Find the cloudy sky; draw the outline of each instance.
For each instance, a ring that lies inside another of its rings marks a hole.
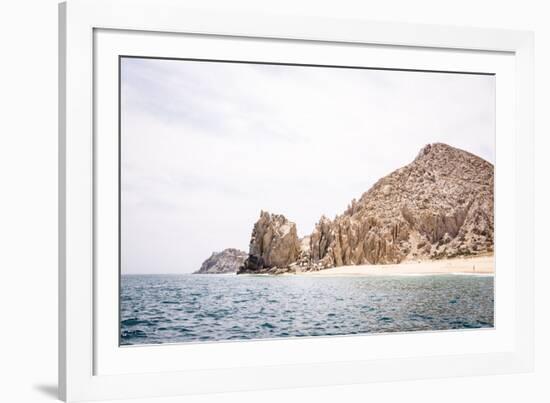
[[[262,209],[282,214],[296,223],[300,237],[310,233],[322,213],[330,217],[342,212],[353,198],[357,198],[381,177],[413,160],[422,146],[434,142],[442,142],[467,150],[494,163],[494,76],[352,69],[123,58],[121,70],[121,149],[122,273],[183,273],[195,271],[212,252],[232,247],[247,251],[252,228]]]

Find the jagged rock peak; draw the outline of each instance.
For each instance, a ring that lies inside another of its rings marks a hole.
[[[211,256],[203,262],[200,269],[194,273],[197,274],[212,274],[233,273],[237,272],[238,268],[243,265],[248,255],[246,252],[233,248],[229,248],[219,252],[213,252]]]
[[[255,272],[263,272],[280,268],[286,268],[291,264],[297,260],[300,252],[300,242],[298,238],[295,224],[287,219],[284,215],[278,214],[272,214],[266,211],[261,211],[260,217],[253,228],[249,249],[248,257],[239,271],[239,273]]]
[[[488,162],[484,160],[480,157],[467,151],[448,145],[444,143],[432,143],[424,146],[419,152],[417,156],[414,161],[416,161],[427,158],[432,159],[436,159],[441,158],[446,159],[450,154],[455,156],[461,155],[467,158],[472,158],[483,161]]]

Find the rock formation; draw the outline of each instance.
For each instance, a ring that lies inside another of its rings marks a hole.
[[[297,261],[300,251],[300,242],[298,238],[295,223],[289,221],[282,215],[272,214],[262,211],[259,219],[254,226],[250,243],[248,257],[240,269],[238,273],[275,273],[281,269],[285,270],[293,263]]]
[[[243,272],[256,272],[267,267],[278,267],[277,271],[316,270],[345,265],[398,263],[408,260],[437,259],[493,252],[494,214],[494,169],[492,164],[472,154],[441,143],[424,146],[413,162],[381,179],[357,200],[353,200],[344,213],[331,220],[325,217],[321,217],[312,234],[301,240],[297,238],[295,225],[282,216],[275,216],[263,211],[260,219],[254,227],[249,256]]]
[[[233,273],[237,272],[238,268],[242,266],[248,255],[246,252],[236,249],[230,248],[219,252],[213,252],[211,256],[203,262],[199,270],[194,273],[197,274],[210,274]]]
[[[493,251],[494,216],[493,211],[494,200],[493,195],[494,177],[492,164],[472,154],[443,144],[437,143],[424,147],[413,162],[381,179],[357,201],[353,201],[344,213],[331,221],[322,217],[311,236],[311,270],[344,265],[400,263],[405,260],[449,258],[461,255],[470,255]]]

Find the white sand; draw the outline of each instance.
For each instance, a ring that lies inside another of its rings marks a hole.
[[[303,272],[295,274],[302,276],[361,276],[390,275],[423,275],[446,274],[465,274],[494,275],[494,255],[465,258],[457,258],[444,260],[426,261],[410,261],[399,264],[387,265],[364,265],[344,266],[332,268],[314,272]]]

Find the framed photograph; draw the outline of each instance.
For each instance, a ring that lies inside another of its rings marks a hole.
[[[531,371],[533,364],[533,121],[532,34],[528,32],[262,15],[202,13],[167,0],[72,0],[60,5],[60,394],[67,401],[175,395]]]

